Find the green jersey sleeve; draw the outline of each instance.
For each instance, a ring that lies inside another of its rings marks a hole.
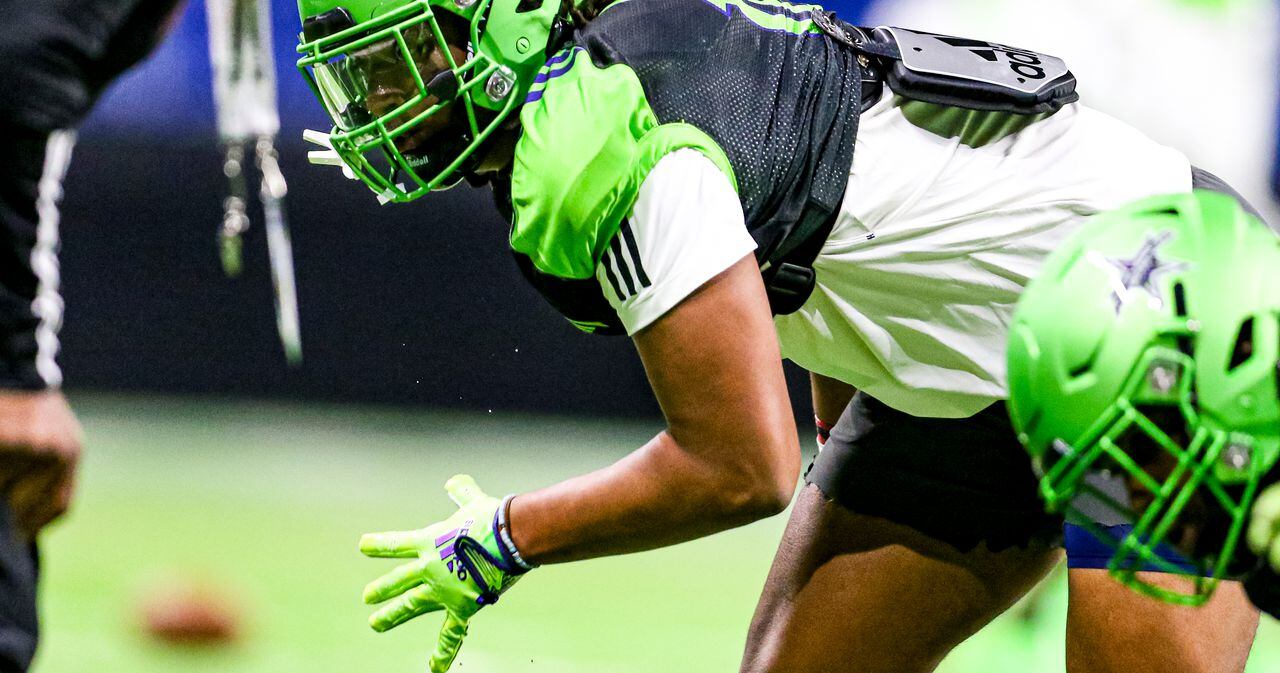
[[[514,217],[510,243],[514,251],[528,257],[538,272],[565,279],[592,279],[599,261],[633,207],[640,187],[650,170],[666,155],[683,148],[697,149],[722,170],[736,189],[733,170],[723,150],[704,131],[683,122],[659,123],[633,70],[622,63],[598,68],[581,47],[571,46],[549,60],[537,77],[521,113],[522,135],[516,146],[511,182]]]

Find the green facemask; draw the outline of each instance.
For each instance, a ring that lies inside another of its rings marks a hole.
[[[523,101],[559,27],[560,0],[298,0],[303,29],[300,39],[298,67],[333,120],[334,127],[323,141],[351,174],[369,186],[384,201],[411,201],[431,191],[453,186],[479,158],[478,149],[506,122]]]
[[[1125,584],[1170,602],[1196,605],[1208,599],[1219,579],[1231,576],[1241,532],[1260,484],[1280,455],[1280,239],[1228,197],[1208,191],[1154,198],[1095,218],[1053,255],[1020,300],[1011,329],[1008,360],[1009,406],[1013,421],[1041,476],[1041,493],[1050,509],[1088,527],[1093,520],[1076,509],[1082,497],[1106,504],[1133,523],[1133,532],[1120,541],[1108,569]],[[1146,564],[1174,574],[1187,571],[1156,553],[1162,543],[1178,546],[1202,575],[1188,592],[1160,588],[1141,581],[1136,572]],[[1125,480],[1134,496],[1132,502],[1118,502],[1092,487],[1085,478],[1097,473]]]

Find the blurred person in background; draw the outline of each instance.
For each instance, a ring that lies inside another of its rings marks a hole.
[[[59,291],[59,201],[78,126],[106,85],[148,54],[158,41],[179,0],[0,0],[0,140],[4,145],[0,162],[0,484],[5,498],[0,499],[0,671],[26,671],[37,647],[36,585],[40,567],[36,543],[39,531],[66,511],[72,499],[82,431],[61,390],[62,376],[57,360],[63,306]]]
[[[1142,197],[1200,188],[1235,193],[1181,154],[1076,101],[1065,65],[1043,54],[974,41],[903,33],[859,32],[812,7],[760,1],[630,0],[599,10],[551,0],[413,1],[303,0],[300,66],[336,126],[309,137],[326,148],[312,157],[366,183],[383,202],[407,202],[462,181],[493,184],[499,208],[512,217],[511,249],[526,278],[575,325],[591,333],[631,335],[669,425],[651,441],[612,466],[533,492],[492,499],[463,474],[445,485],[459,511],[426,529],[370,534],[359,543],[365,555],[405,560],[364,589],[374,630],[385,631],[431,611],[446,613],[430,668],[439,673],[454,663],[471,618],[536,566],[649,549],[707,535],[780,512],[793,495],[800,465],[780,354],[813,372],[814,404],[826,441],[796,505],[750,631],[743,671],[927,671],[1027,591],[1061,560],[1061,519],[1044,514],[1030,464],[1003,409],[1005,333],[1016,298],[1047,255],[1090,216]],[[1090,646],[1073,650],[1070,671],[1242,671],[1259,617],[1236,583],[1228,583],[1200,610],[1169,606],[1131,594],[1103,573],[1071,574],[1071,630]],[[897,81],[913,95],[888,90],[909,39],[948,62],[949,83]],[[1173,586],[1182,580],[1152,567],[1153,582]],[[1037,93],[1032,102],[1011,93],[1023,85]]]

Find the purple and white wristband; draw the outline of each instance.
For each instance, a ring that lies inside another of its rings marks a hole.
[[[510,503],[517,494],[509,494],[502,501],[495,515],[495,531],[500,550],[506,561],[525,572],[532,570],[535,566],[525,561],[518,550],[510,533],[508,514]]]

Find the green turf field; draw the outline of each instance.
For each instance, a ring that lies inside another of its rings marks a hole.
[[[393,563],[365,559],[355,551],[361,531],[420,527],[452,512],[441,485],[452,474],[466,469],[492,494],[531,488],[608,463],[650,436],[656,424],[589,422],[498,414],[469,415],[233,402],[175,402],[142,397],[119,398],[72,396],[87,429],[88,447],[77,508],[45,538],[43,604],[46,634],[35,673],[205,673],[420,672],[439,622],[427,616],[382,636],[368,630],[359,596],[363,585]],[[476,619],[454,670],[474,673],[735,672],[749,618],[785,518],[778,518],[698,542],[640,555],[541,569]],[[1037,607],[1020,606],[955,652],[942,669],[948,673],[1062,671],[1065,585],[1059,576]],[[222,588],[239,602],[247,617],[245,638],[223,649],[181,648],[150,642],[138,626],[137,605],[177,578]],[[1280,668],[1280,626],[1265,623],[1249,670],[1259,673]]]

